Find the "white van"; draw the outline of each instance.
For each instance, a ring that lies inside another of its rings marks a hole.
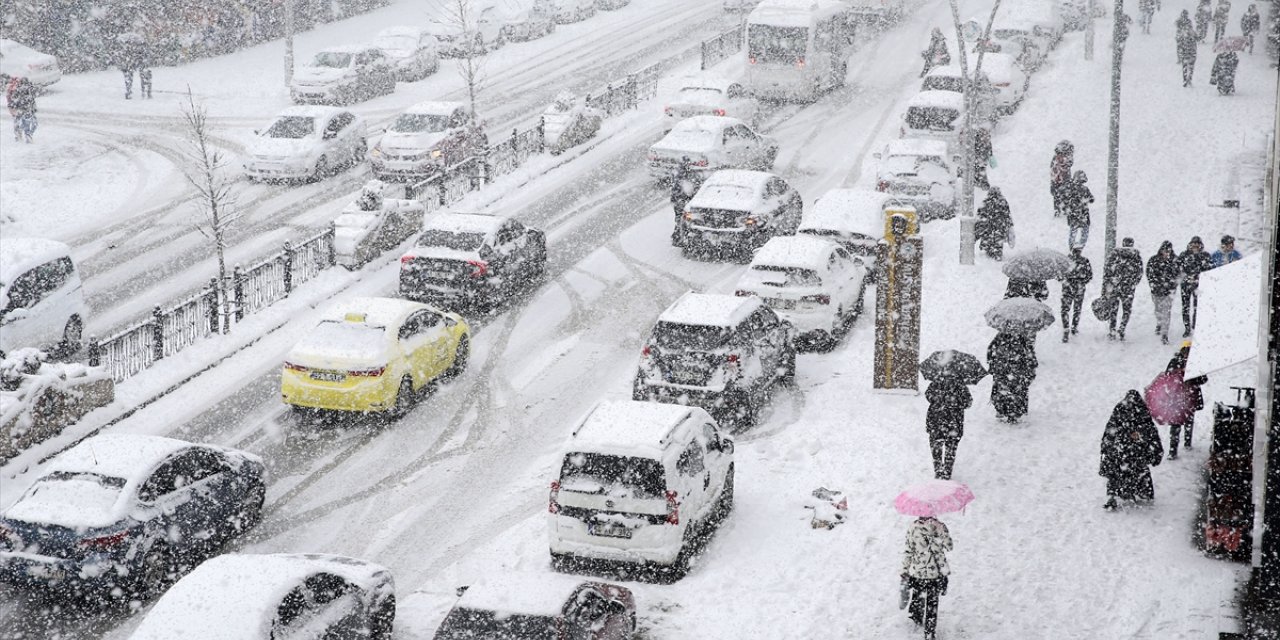
[[[843,85],[846,77],[848,57],[852,51],[856,22],[848,6],[839,0],[764,0],[747,17],[746,75],[748,88],[756,97],[777,100],[813,101],[823,92]]]
[[[575,560],[602,560],[653,565],[677,578],[684,573],[699,540],[705,540],[711,527],[717,526],[732,508],[734,479],[733,441],[722,435],[715,421],[703,410],[696,407],[637,401],[602,401],[577,424],[564,448],[561,465],[551,485],[549,501],[549,543],[554,565],[562,567]]]
[[[46,348],[55,347],[64,354],[74,354],[80,348],[87,309],[84,301],[81,282],[67,245],[56,241],[27,238],[2,238],[0,242],[0,353],[7,353],[15,349],[30,347]]]

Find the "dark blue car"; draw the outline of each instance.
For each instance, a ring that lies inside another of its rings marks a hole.
[[[0,513],[0,581],[69,596],[103,596],[117,598],[143,598],[161,593],[185,571],[215,552],[227,541],[258,523],[265,495],[265,469],[260,458],[245,452],[160,437],[137,435],[98,435],[58,455],[15,503]]]

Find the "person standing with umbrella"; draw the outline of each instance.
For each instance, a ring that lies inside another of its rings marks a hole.
[[[901,493],[894,501],[895,508],[900,514],[918,516],[908,529],[900,579],[909,590],[910,604],[908,610],[911,620],[924,627],[925,640],[935,640],[936,634],[939,595],[945,595],[951,571],[945,555],[954,547],[948,528],[936,516],[941,513],[958,511],[975,498],[968,487],[961,483],[945,480],[934,480],[913,486]]]
[[[998,261],[1003,260],[1003,249],[1007,241],[1012,245],[1013,225],[1009,205],[998,187],[992,186],[977,213],[975,234],[982,250],[992,259]]]
[[[1110,317],[1108,339],[1123,341],[1127,324],[1130,318],[1136,287],[1143,275],[1143,262],[1132,238],[1123,238],[1122,246],[1113,250],[1106,260],[1103,284],[1104,296],[1111,297],[1114,302],[1114,308]],[[1123,319],[1116,323],[1123,311]]]
[[[1099,474],[1107,479],[1108,499],[1103,508],[1110,510],[1118,508],[1117,499],[1134,501],[1143,504],[1154,500],[1154,489],[1149,467],[1159,466],[1164,454],[1159,435],[1147,406],[1137,390],[1129,390],[1123,400],[1116,405],[1108,422],[1101,441],[1100,463]]]
[[[929,407],[926,418],[926,430],[929,437],[936,479],[950,480],[957,446],[963,435],[964,421],[964,411],[972,405],[972,397],[967,387],[980,381],[988,373],[977,358],[970,354],[953,350],[935,351],[920,364],[920,374],[930,382],[925,394]]]
[[[1156,321],[1156,334],[1160,336],[1163,344],[1168,344],[1168,332],[1170,323],[1173,291],[1176,287],[1178,274],[1177,259],[1170,241],[1164,241],[1157,252],[1146,263],[1146,275],[1153,302]]]
[[[1078,334],[1078,324],[1085,295],[1086,286],[1091,281],[1093,276],[1091,264],[1087,258],[1083,256],[1081,248],[1076,247],[1071,249],[1070,255],[1073,265],[1063,278],[1061,306],[1061,319],[1063,327],[1063,334],[1062,341],[1067,344],[1070,335]]]

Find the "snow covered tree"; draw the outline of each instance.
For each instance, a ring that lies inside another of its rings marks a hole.
[[[440,20],[456,37],[454,45],[458,53],[457,62],[458,72],[467,90],[469,105],[472,113],[476,113],[476,96],[485,80],[484,67],[484,55],[486,47],[479,25],[479,16],[480,8],[474,0],[448,0],[442,8]]]

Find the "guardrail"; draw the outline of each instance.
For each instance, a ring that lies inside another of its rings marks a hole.
[[[701,42],[701,70],[706,70],[727,59],[742,49],[743,43],[744,27],[742,24],[716,37]]]

